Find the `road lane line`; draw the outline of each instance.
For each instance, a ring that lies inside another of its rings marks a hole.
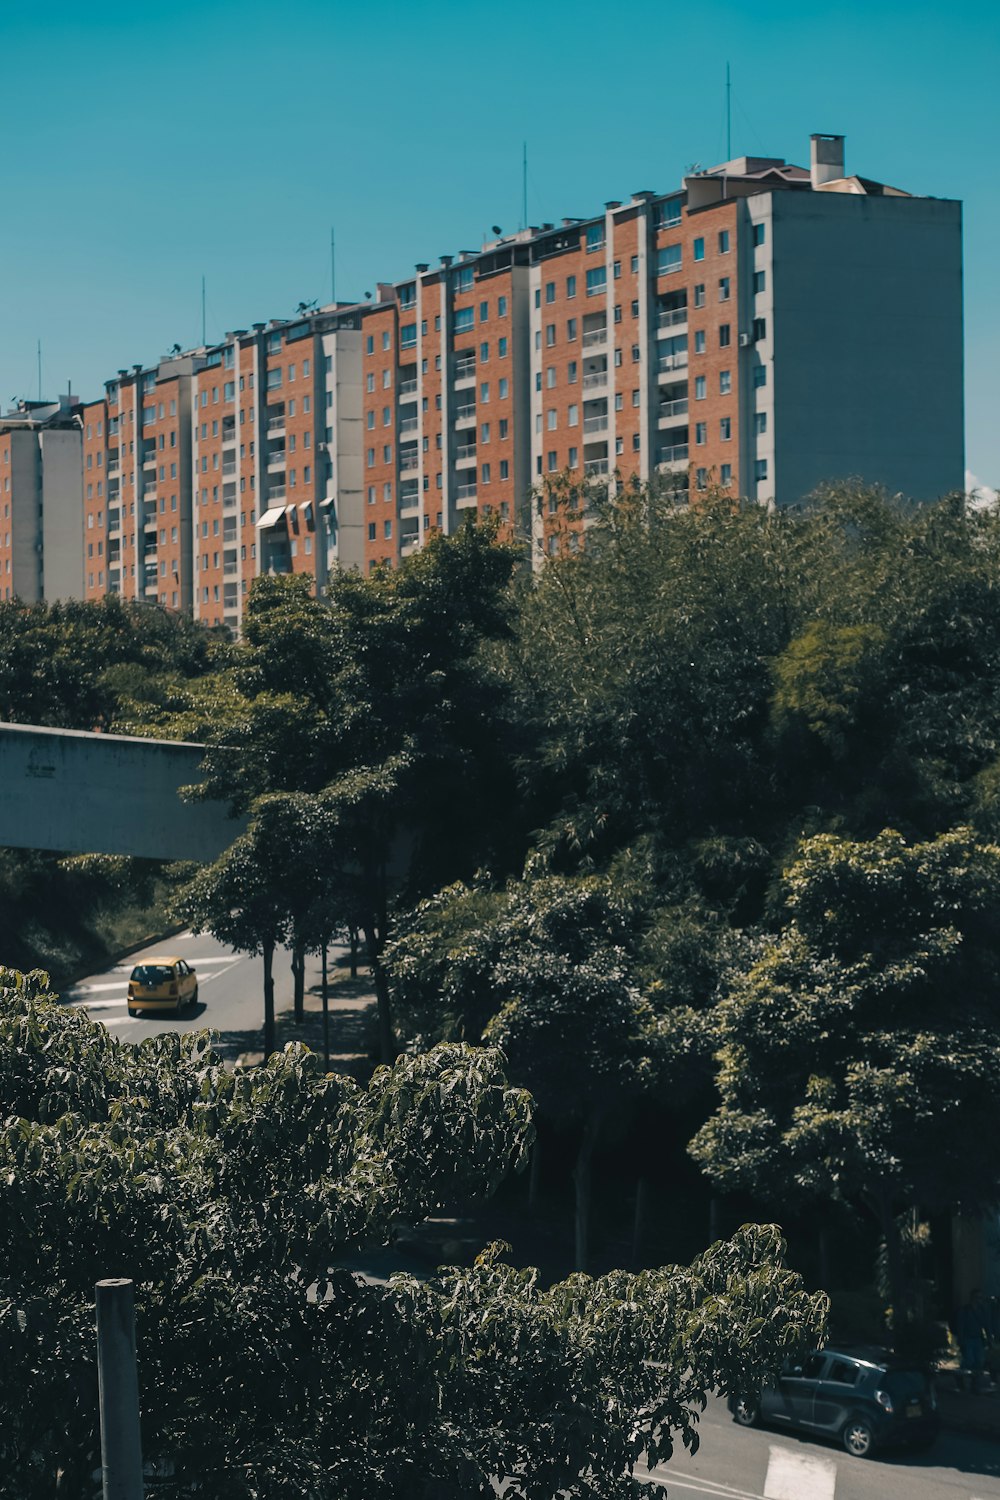
[[[764,1487],[765,1500],[834,1500],[837,1475],[837,1464],[829,1459],[821,1458],[772,1445],[769,1450],[769,1462]]]
[[[87,994],[122,989],[123,980],[106,982],[76,985],[68,988],[64,993],[63,998],[77,1000]]]
[[[698,1479],[691,1476],[682,1478],[667,1465],[661,1465],[652,1471],[648,1477],[642,1473],[634,1476],[642,1482],[649,1482],[664,1486],[671,1492],[674,1488],[689,1490],[698,1494],[713,1497],[717,1500],[766,1500],[760,1493],[734,1487],[709,1479]]]

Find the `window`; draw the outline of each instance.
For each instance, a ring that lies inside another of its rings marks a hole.
[[[554,409],[548,409],[546,418],[547,430],[554,431],[557,427],[557,411]]]
[[[697,308],[705,307],[706,297],[706,291],[705,284],[696,284],[693,289],[693,305]]]
[[[509,430],[509,421],[506,417],[499,420],[498,427],[498,435],[499,439],[503,439],[507,438]]]
[[[639,269],[639,255],[632,255],[630,262],[630,270],[632,274],[637,274]]]
[[[631,303],[631,318],[638,318],[639,314],[639,301],[635,298]]]
[[[616,392],[614,399],[614,407],[615,411],[622,411],[624,407],[624,398],[622,392]]]
[[[484,443],[489,442],[491,433],[490,424],[488,421],[481,424],[480,441]]]
[[[482,301],[480,304],[480,322],[487,321],[488,319],[488,301]],[[426,333],[426,324],[424,330]]]
[[[730,249],[730,230],[721,230],[718,234],[718,249],[721,254],[729,253]]]
[[[605,228],[603,222],[588,226],[585,233],[585,244],[587,253],[595,252],[604,248],[605,242]]]
[[[640,391],[638,387],[632,390],[632,406],[637,409],[640,405]]]
[[[509,460],[501,460],[499,464],[499,478],[506,481],[509,477]]]
[[[489,382],[482,382],[480,386],[480,401],[484,403],[488,402],[490,398],[490,389]]]
[[[578,321],[575,317],[567,320],[567,341],[571,342],[576,340],[578,329]]]
[[[576,297],[577,291],[577,276],[571,275],[566,278],[566,295],[567,299],[572,299]]]
[[[367,501],[370,505],[375,503],[376,494],[375,487],[370,485],[367,489]]]
[[[545,288],[545,300],[546,304],[555,302],[556,292],[555,282],[551,281],[546,283]]]
[[[620,304],[615,304],[613,310],[613,322],[616,324],[620,324],[622,320],[622,310]]]
[[[754,465],[754,478],[756,482],[762,482],[767,480],[768,472],[767,459],[756,459]]]
[[[550,472],[555,472],[558,467],[557,453],[554,451],[549,451],[547,454],[547,467]]]
[[[682,199],[679,195],[663,201],[656,206],[654,213],[654,220],[657,228],[671,227],[681,222]]]
[[[637,344],[631,345],[631,358],[633,363],[639,362],[641,358],[641,347]]]
[[[758,294],[763,293],[766,288],[766,272],[763,270],[753,272],[753,293]]]
[[[507,313],[507,296],[501,296],[498,298],[497,315],[501,318],[506,317]],[[439,326],[439,322],[436,319],[436,326]]]
[[[485,341],[480,344],[479,353],[479,358],[481,364],[489,361],[489,343]]]
[[[483,463],[481,466],[481,479],[484,484],[491,482],[491,467],[490,463]]]
[[[503,358],[507,357],[508,351],[508,341],[507,337],[500,337],[498,340],[498,358]]]
[[[719,347],[722,348],[730,346],[731,340],[731,325],[727,324],[723,324],[719,326]]]
[[[705,243],[703,237],[697,237],[693,242],[693,257],[696,262],[705,260]]]
[[[765,365],[756,365],[753,370],[753,384],[754,388],[761,388],[766,386],[767,382],[767,370]]]
[[[618,259],[613,262],[613,273],[614,279],[620,279],[621,275],[621,263]]]
[[[465,291],[470,289],[473,285],[474,271],[472,266],[458,268],[455,283],[457,291]]]
[[[622,454],[624,449],[624,442],[623,437],[618,436],[615,440],[615,451],[616,455]]]
[[[727,277],[719,279],[718,290],[719,302],[729,301],[731,293],[731,279]]]
[[[385,406],[382,410],[382,416],[383,426],[387,426],[391,425],[391,407]]]
[[[633,451],[638,452],[641,448],[641,435],[637,432],[632,435],[632,445]]]
[[[704,354],[706,351],[706,334],[704,330],[699,330],[694,333],[694,354]]]
[[[375,541],[377,537],[377,528],[376,523],[368,523],[368,541]]]
[[[700,491],[706,490],[707,486],[707,470],[700,466],[696,471],[696,488]]]
[[[732,435],[732,419],[728,416],[720,419],[720,438],[724,441],[730,440]]]
[[[375,411],[371,409],[366,412],[366,425],[369,430],[374,429],[375,425]]]
[[[767,335],[767,328],[766,319],[762,318],[754,318],[752,326],[752,337],[755,342],[765,339]]]
[[[707,422],[697,422],[695,425],[695,439],[696,445],[703,445],[707,443]]]
[[[613,356],[613,364],[616,369],[622,365],[622,352],[620,348],[615,348]]]
[[[754,431],[755,435],[763,435],[767,430],[767,412],[758,412],[754,414]]]
[[[372,335],[368,335],[366,339],[366,351],[368,354],[372,354],[374,350],[374,340]]]
[[[509,382],[507,378],[503,376],[498,383],[498,398],[503,399],[507,398],[509,391]]]
[[[391,370],[387,368],[382,373],[382,389],[388,389],[391,387]]]
[[[732,388],[731,371],[727,370],[721,370],[719,377],[719,391],[721,395],[726,395],[731,393]]]
[[[400,347],[406,349],[415,347],[417,340],[417,332],[416,323],[404,325],[400,328]],[[386,341],[385,347],[388,347],[388,333],[384,337]]]
[[[546,368],[546,377],[545,382],[546,388],[551,389],[556,387],[556,369],[553,365]]]
[[[577,361],[569,361],[567,368],[567,383],[572,384],[577,382],[577,376],[578,368]]]
[[[761,223],[753,225],[753,243],[755,247],[762,246],[765,242],[765,225]]]
[[[577,404],[571,404],[568,409],[568,427],[574,427],[578,425],[579,417],[579,409]]]
[[[551,347],[555,345],[556,341],[556,324],[547,324],[545,332],[545,339],[546,347]]]
[[[385,539],[390,539],[392,535],[392,519],[386,519],[383,524],[383,530]]]
[[[383,454],[383,464],[389,464],[392,460],[392,446],[389,444],[384,445],[382,450]]]
[[[682,265],[682,246],[678,244],[661,248],[657,253],[657,275],[669,274],[680,270]]]
[[[375,463],[375,449],[371,447],[367,449],[367,467],[373,467]]]
[[[587,296],[602,295],[606,289],[607,271],[605,266],[598,266],[587,270],[586,275],[586,290]]]
[[[720,470],[720,485],[725,488],[730,486],[732,482],[732,464],[726,463],[721,465]]]
[[[706,376],[697,376],[695,379],[695,400],[706,400]]]

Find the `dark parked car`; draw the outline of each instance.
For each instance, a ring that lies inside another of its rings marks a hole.
[[[823,1351],[810,1353],[801,1364],[786,1361],[776,1385],[763,1388],[758,1398],[731,1399],[729,1405],[735,1421],[747,1427],[765,1423],[837,1439],[850,1454],[869,1457],[876,1448],[899,1443],[922,1449],[932,1445],[940,1424],[928,1373],[912,1364],[897,1361],[886,1350],[873,1347],[829,1347]]]

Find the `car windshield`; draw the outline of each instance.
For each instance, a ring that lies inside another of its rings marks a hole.
[[[168,982],[173,978],[173,970],[169,965],[148,964],[135,967],[131,978],[136,982],[150,985]]]
[[[880,1383],[898,1403],[924,1396],[927,1391],[927,1378],[920,1370],[888,1370]]]

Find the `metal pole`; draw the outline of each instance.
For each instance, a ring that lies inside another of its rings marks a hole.
[[[323,1026],[324,1066],[326,1072],[329,1072],[330,1064],[329,1035],[328,977],[328,950],[327,945],[324,941],[322,948],[322,1004]]]
[[[132,1280],[117,1278],[99,1281],[95,1287],[102,1465],[103,1500],[143,1500],[143,1471],[141,1451],[133,1292]]]
[[[201,279],[201,341],[203,348],[206,344],[206,285],[204,274]]]
[[[335,230],[331,227],[330,244],[331,266],[331,302],[336,305],[336,277],[335,254]]]

